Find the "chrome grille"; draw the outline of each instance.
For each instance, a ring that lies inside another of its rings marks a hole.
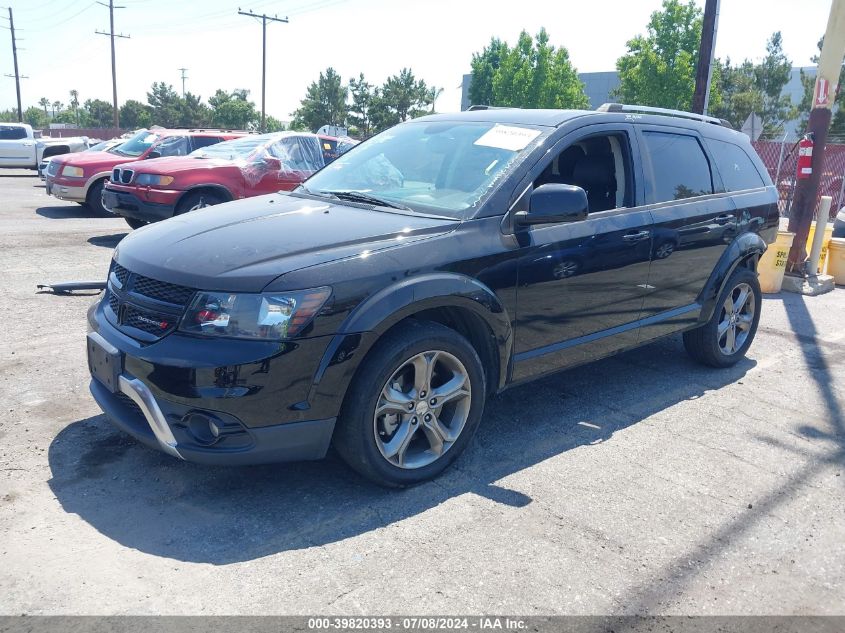
[[[111,182],[119,184],[127,184],[131,183],[134,174],[134,170],[130,169],[120,168],[116,167],[113,170],[110,178]]]

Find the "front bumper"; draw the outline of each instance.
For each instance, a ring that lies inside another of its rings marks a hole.
[[[314,377],[333,336],[304,339],[294,344],[205,339],[172,333],[149,345],[126,336],[106,319],[107,301],[101,301],[89,310],[89,368],[92,374],[90,389],[95,400],[113,424],[145,444],[184,460],[219,465],[236,465],[320,459],[326,455],[343,394],[336,383],[327,384],[329,395],[315,394]],[[114,374],[105,381],[92,362],[91,341],[111,354]]]
[[[123,373],[119,378],[119,392],[123,397],[114,394],[94,377],[91,381],[90,390],[96,402],[114,425],[147,446],[186,461],[216,465],[243,465],[291,461],[317,460],[324,457],[330,443],[336,418],[288,423],[253,429],[238,430],[242,436],[233,446],[220,445],[221,439],[212,444],[203,444],[191,435],[190,429],[177,427],[162,410],[152,393],[143,382]],[[211,421],[223,422],[218,416],[208,416]],[[223,443],[230,438],[224,434]]]
[[[79,186],[64,184],[48,177],[46,180],[46,193],[62,200],[77,202],[86,202],[87,189],[84,184]]]
[[[175,211],[175,204],[162,204],[142,200],[136,194],[115,190],[107,187],[103,191],[102,201],[105,208],[114,214],[147,222],[157,222],[172,217]],[[175,192],[174,198],[178,198],[181,192]]]

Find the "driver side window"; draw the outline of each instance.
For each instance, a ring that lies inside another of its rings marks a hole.
[[[163,157],[168,156],[184,156],[189,153],[188,138],[183,136],[176,136],[166,138],[159,143],[154,149],[156,151]]]
[[[541,185],[554,183],[575,185],[585,190],[588,201],[588,209],[590,213],[634,206],[633,183],[630,160],[630,150],[628,138],[625,133],[609,133],[586,137],[577,141],[552,158],[538,178],[532,183],[535,189]]]

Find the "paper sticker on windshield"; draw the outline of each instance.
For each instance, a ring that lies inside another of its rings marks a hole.
[[[541,131],[513,126],[496,125],[474,142],[475,145],[484,146],[514,151],[518,151],[523,149],[539,135]]]

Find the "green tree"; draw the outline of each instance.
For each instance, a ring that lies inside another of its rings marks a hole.
[[[495,96],[493,90],[493,82],[502,60],[503,54],[507,53],[507,44],[494,36],[488,46],[479,53],[474,53],[471,64],[472,78],[469,90],[470,104],[495,105]]]
[[[95,127],[111,127],[113,120],[113,107],[111,103],[98,99],[89,99],[84,102],[83,106],[85,113],[85,124]]]
[[[211,108],[211,121],[213,125],[223,128],[232,129],[255,129],[259,121],[259,115],[256,110],[254,103],[248,100],[249,91],[244,89],[235,89],[230,94],[219,88],[209,100]]]
[[[620,85],[612,95],[625,103],[685,110],[690,109],[695,83],[695,74],[702,27],[702,13],[691,0],[686,5],[678,0],[663,0],[662,9],[652,13],[645,35],[638,35],[627,42],[628,52],[617,60]],[[710,102],[715,106],[719,101],[718,88],[712,82]]]
[[[33,128],[40,129],[46,128],[48,124],[48,116],[42,109],[35,106],[31,106],[24,111],[23,118],[24,122],[32,126]]]
[[[80,118],[78,109],[79,107],[79,93],[77,89],[72,89],[69,93],[71,98],[70,105],[73,111],[75,118],[77,126],[81,125],[80,124]]]
[[[321,72],[317,81],[311,83],[306,92],[306,96],[300,101],[300,106],[293,114],[296,125],[315,131],[324,125],[344,125],[346,120],[348,88],[342,84],[341,76],[330,66],[325,73]]]
[[[142,103],[136,100],[128,100],[120,107],[119,114],[120,121],[123,127],[131,129],[146,128],[152,125],[152,108],[148,105]]]
[[[267,114],[266,119],[266,132],[276,132],[283,131],[287,128],[284,123],[278,119]]]
[[[349,92],[351,96],[351,103],[348,110],[347,119],[348,125],[355,128],[358,135],[366,138],[370,136],[372,131],[371,110],[374,94],[374,86],[366,81],[363,73],[360,73],[358,79],[350,78],[349,83]]]
[[[63,102],[57,101],[52,102],[52,118],[55,119],[55,118],[58,112],[59,114],[64,106]]]
[[[181,97],[174,91],[172,86],[163,82],[153,82],[151,89],[147,94],[147,100],[151,109],[153,121],[155,124],[167,127],[178,126],[182,112]]]
[[[565,47],[555,47],[549,43],[549,36],[545,29],[541,29],[534,39],[524,30],[513,48],[506,43],[493,37],[489,45],[480,53],[475,54],[472,61],[473,77],[470,89],[471,102],[490,105],[532,108],[588,108],[589,103],[580,80]]]
[[[49,118],[48,107],[50,103],[48,99],[44,97],[42,97],[38,102],[40,106],[42,106],[44,112],[45,120]]]
[[[211,110],[202,102],[201,97],[187,91],[183,97],[179,97],[178,106],[179,106],[178,123],[179,127],[208,127],[211,123]]]

